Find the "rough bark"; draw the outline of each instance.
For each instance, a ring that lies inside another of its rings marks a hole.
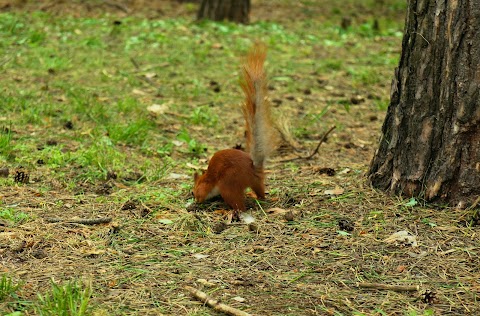
[[[216,21],[220,21],[227,20],[234,22],[241,23],[245,23],[245,24],[249,22],[250,4],[250,0],[202,0],[198,14],[198,19],[208,19]]]
[[[477,0],[410,0],[407,15],[400,62],[392,82],[390,102],[382,129],[382,134],[379,147],[372,161],[368,175],[370,181],[373,186],[393,193],[421,197],[429,201],[439,201],[451,203],[464,202],[468,204],[480,195],[480,6]]]

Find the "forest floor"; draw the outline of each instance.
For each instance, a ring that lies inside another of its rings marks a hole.
[[[477,293],[480,289],[479,227],[467,225],[472,211],[425,204],[422,200],[389,196],[368,186],[366,173],[380,136],[381,127],[389,100],[390,83],[400,55],[405,1],[336,1],[253,1],[251,25],[194,21],[197,4],[185,1],[26,1],[0,0],[0,247],[0,315],[60,315],[54,304],[64,295],[87,307],[86,315],[222,315],[191,296],[185,287],[191,286],[228,305],[255,315],[480,315]],[[257,39],[268,44],[269,96],[274,106],[275,116],[291,137],[290,146],[283,146],[267,164],[267,200],[248,199],[249,213],[256,219],[255,224],[232,223],[224,225],[227,206],[220,200],[198,206],[192,202],[193,173],[204,168],[213,152],[243,143],[242,94],[238,82],[241,58]],[[286,160],[310,154],[330,127],[335,128],[311,159]],[[403,230],[408,236],[394,239],[392,235]],[[104,219],[102,224],[81,219]]]

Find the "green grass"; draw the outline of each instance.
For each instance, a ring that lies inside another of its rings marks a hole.
[[[188,148],[187,147],[186,153],[188,153],[192,154],[196,156],[203,154],[206,150],[206,147],[199,141],[195,139],[190,135],[186,129],[182,129],[178,135],[177,134],[177,139],[182,142],[186,144],[187,144]]]
[[[13,209],[14,208],[2,207],[0,205],[0,219],[2,219],[10,221],[14,223],[15,224],[19,224],[24,222],[28,220],[29,219],[29,215],[23,212],[18,212]]]
[[[270,21],[266,19],[247,25],[193,21],[182,17],[148,19],[137,16],[59,17],[43,12],[8,12],[0,14],[0,74],[3,80],[0,96],[0,167],[14,168],[22,166],[32,171],[30,184],[21,186],[11,179],[0,178],[0,186],[25,194],[18,204],[1,202],[0,218],[12,222],[13,226],[42,225],[33,243],[49,255],[45,260],[32,257],[35,249],[25,247],[24,252],[15,255],[42,265],[61,258],[69,259],[73,268],[78,262],[89,271],[98,266],[98,280],[91,285],[73,281],[61,284],[52,282],[37,295],[36,288],[9,293],[23,294],[7,312],[24,310],[30,315],[89,315],[95,312],[92,301],[101,302],[108,315],[131,315],[139,306],[127,304],[123,293],[145,295],[137,301],[165,314],[208,315],[211,311],[197,302],[187,300],[180,288],[187,278],[220,279],[222,286],[239,277],[256,278],[245,271],[255,271],[264,284],[258,285],[279,294],[279,279],[293,286],[316,276],[297,269],[293,264],[312,253],[312,249],[300,250],[291,266],[282,262],[272,270],[264,262],[274,261],[284,248],[278,246],[273,258],[258,256],[248,248],[276,240],[290,242],[298,235],[318,234],[319,243],[325,231],[333,232],[323,243],[342,243],[355,237],[339,236],[335,212],[349,212],[358,196],[348,190],[344,195],[310,204],[309,199],[334,185],[313,172],[311,185],[302,182],[310,167],[296,161],[280,165],[284,175],[275,180],[276,171],[269,173],[269,197],[282,207],[288,195],[294,197],[291,208],[306,213],[287,223],[272,219],[259,210],[258,215],[262,221],[258,233],[251,233],[246,227],[233,225],[225,235],[212,233],[213,212],[188,212],[184,209],[191,201],[192,173],[199,167],[205,167],[207,158],[216,150],[230,147],[242,141],[244,124],[238,104],[243,100],[239,80],[241,58],[256,40],[261,40],[269,46],[267,65],[271,98],[283,101],[273,110],[285,113],[291,121],[293,133],[306,151],[333,122],[338,126],[328,146],[356,134],[345,121],[365,111],[381,114],[386,110],[387,87],[397,63],[402,21],[379,17],[380,30],[374,29],[371,14],[344,31],[339,26],[339,18],[360,8],[375,8],[375,1],[349,1],[347,10],[331,5],[332,16],[318,18],[313,7],[314,1],[303,1],[305,16],[298,20]],[[106,225],[89,226],[45,225],[43,217],[108,216],[119,223],[119,233],[105,233]],[[376,232],[384,229],[387,213],[372,206],[358,221]],[[222,258],[233,259],[234,263],[223,267],[231,276],[214,275],[207,268]],[[65,270],[60,267],[30,282],[41,287],[49,277]],[[335,257],[347,257],[342,249],[321,250],[320,254]],[[84,248],[105,250],[96,258],[82,256]],[[350,97],[358,94],[366,97],[362,107],[350,104]],[[112,194],[96,193],[96,187],[112,183]],[[110,282],[119,296],[110,299],[105,288]],[[336,151],[319,163],[332,163],[343,149]],[[129,200],[135,201],[137,209],[124,210],[121,205]],[[163,111],[154,115],[147,110],[154,104],[162,105]],[[254,300],[250,287],[238,287],[239,292]],[[301,314],[304,305],[291,306],[290,314]],[[239,307],[258,308],[266,304],[256,301]],[[209,254],[204,262],[191,256],[196,253]],[[293,300],[296,294],[287,289],[282,295]],[[272,204],[268,201],[254,206],[267,208]],[[434,222],[423,217],[426,229]],[[300,181],[293,181],[291,175],[299,174]],[[119,177],[106,183],[112,173]],[[320,263],[309,257],[315,267]]]
[[[16,283],[12,280],[12,278],[5,274],[2,274],[2,275],[0,279],[0,302],[4,301],[6,298],[11,296],[20,288],[20,284]]]
[[[81,316],[88,315],[89,302],[92,295],[91,284],[82,285],[76,281],[69,281],[63,285],[59,285],[52,281],[51,286],[51,292],[43,294],[38,294],[38,301],[35,307],[35,311],[41,316]]]
[[[319,31],[311,21],[299,34],[273,22],[262,22],[246,26],[205,22],[194,24],[182,19],[148,20],[124,18],[121,25],[114,25],[112,19],[73,18],[55,19],[44,13],[35,13],[31,15],[3,13],[0,25],[0,48],[4,54],[1,70],[13,80],[6,80],[0,113],[14,127],[27,124],[54,132],[50,135],[40,130],[38,135],[55,136],[60,143],[74,140],[81,145],[73,150],[63,148],[43,150],[40,156],[58,171],[76,165],[87,170],[78,177],[92,179],[102,179],[107,170],[132,169],[153,155],[170,155],[174,148],[168,141],[159,146],[155,140],[163,138],[161,123],[148,115],[146,107],[154,103],[169,101],[169,111],[185,115],[184,123],[208,128],[210,133],[221,133],[224,126],[218,123],[220,118],[214,108],[221,107],[227,111],[240,100],[238,90],[238,59],[256,38],[266,42],[270,47],[269,70],[273,75],[290,74],[292,69],[299,73],[311,67],[315,50],[311,49],[323,41],[326,46],[342,46],[357,39],[365,26],[342,33],[334,26],[324,28]],[[354,88],[383,81],[385,76],[370,67],[359,68],[348,65],[350,61],[331,56],[314,63],[320,73],[346,69]],[[28,158],[36,145],[29,136],[1,133],[0,150],[10,163],[35,165],[36,157]],[[178,129],[177,138],[185,143],[187,148],[179,150],[201,155],[205,148],[198,139],[198,132]],[[386,50],[383,56],[365,56],[366,63],[391,58],[392,54]],[[125,157],[124,145],[135,148],[136,160]],[[208,83],[213,80],[219,82],[221,89],[215,93]],[[74,121],[74,129],[68,132],[61,127],[68,121]],[[368,51],[368,41],[357,49]],[[214,48],[216,42],[221,43],[222,50]],[[144,79],[152,74],[150,81]],[[212,104],[198,106],[191,104]]]
[[[0,154],[3,156],[8,156],[10,152],[11,145],[11,139],[12,137],[11,132],[9,128],[2,128],[0,131]]]

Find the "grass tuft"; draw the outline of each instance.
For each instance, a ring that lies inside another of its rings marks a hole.
[[[2,219],[10,221],[18,225],[28,220],[29,219],[29,215],[23,212],[16,212],[14,209],[10,208],[6,208],[0,207],[0,219]]]
[[[89,315],[87,314],[92,293],[91,284],[81,284],[76,281],[70,281],[63,285],[59,285],[52,281],[51,284],[51,291],[43,295],[38,293],[38,301],[35,307],[35,311],[41,316],[80,316]]]
[[[20,287],[20,284],[16,283],[13,282],[12,278],[6,275],[7,274],[2,274],[1,278],[0,279],[0,302],[4,300],[8,297],[15,293]]]

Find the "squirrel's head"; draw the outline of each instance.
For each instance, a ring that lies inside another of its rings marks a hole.
[[[201,176],[197,173],[194,174],[194,187],[193,192],[195,199],[196,203],[201,203],[220,194],[219,190],[215,183],[212,183],[207,176],[205,171]]]
[[[197,203],[202,203],[205,199],[208,193],[209,192],[206,192],[207,189],[205,184],[202,180],[204,176],[204,172],[202,175],[195,173],[194,176],[194,183],[193,194]]]

